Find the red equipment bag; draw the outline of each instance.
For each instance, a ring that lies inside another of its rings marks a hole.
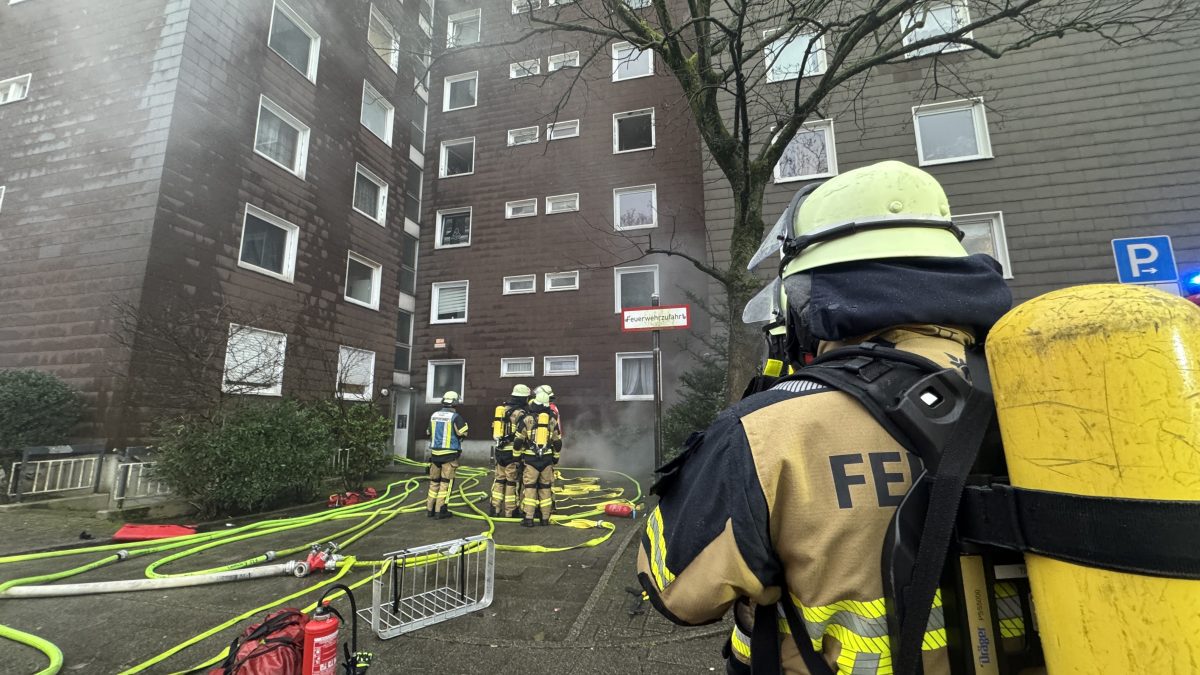
[[[142,541],[185,536],[196,534],[196,528],[177,525],[125,524],[113,536],[114,542],[125,542]]]
[[[230,644],[228,656],[220,666],[209,671],[208,675],[300,675],[303,656],[304,626],[309,620],[307,616],[294,608],[285,608],[268,615],[261,623],[250,625]]]

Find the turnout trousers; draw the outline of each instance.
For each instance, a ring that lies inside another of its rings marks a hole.
[[[497,463],[495,469],[495,476],[491,492],[491,504],[493,513],[503,517],[514,517],[518,504],[518,486],[520,462],[509,453],[497,453]]]
[[[450,496],[452,488],[452,482],[459,464],[458,457],[447,461],[440,461],[435,457],[431,462],[429,468],[429,488],[427,500],[427,510],[435,512],[443,511]]]
[[[552,492],[555,474],[552,459],[548,457],[543,459],[535,458],[526,459],[523,475],[523,485],[522,508],[525,518],[533,519],[539,510],[542,522],[548,522],[551,513],[553,501]]]

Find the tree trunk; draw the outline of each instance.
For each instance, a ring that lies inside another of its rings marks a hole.
[[[759,326],[748,326],[742,323],[742,312],[747,302],[761,289],[765,282],[747,270],[746,266],[760,243],[765,230],[762,215],[762,204],[765,181],[753,180],[744,185],[733,185],[735,198],[734,221],[731,237],[730,262],[724,284],[729,312],[727,354],[728,372],[725,395],[727,402],[732,403],[738,400],[751,378],[757,374],[762,341]]]
[[[726,293],[729,300],[729,334],[727,342],[727,373],[725,393],[726,402],[731,404],[739,400],[749,381],[758,373],[762,340],[758,326],[748,326],[742,322],[742,311],[746,303],[755,293],[742,290],[743,284],[726,285]]]

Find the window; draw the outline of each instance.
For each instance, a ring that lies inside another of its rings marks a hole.
[[[549,214],[575,211],[579,211],[579,193],[550,196],[546,197],[546,213]]]
[[[274,396],[281,396],[286,350],[286,334],[234,324],[230,324],[225,358],[222,391],[227,393]]]
[[[6,188],[5,186],[0,186],[0,211],[1,209],[2,211],[4,195],[5,197]]]
[[[544,291],[549,292],[579,290],[579,271],[571,271],[569,272],[546,273],[544,280]]]
[[[838,174],[836,150],[832,119],[804,124],[797,132],[783,152],[774,168],[774,178],[777,183],[827,177]]]
[[[378,310],[382,265],[353,252],[348,252],[344,294],[346,300],[374,310]]]
[[[430,38],[432,37],[433,29],[431,22],[422,14],[418,14],[418,24],[421,31],[425,36]]]
[[[501,377],[530,377],[534,375],[534,365],[535,361],[534,357],[525,357],[521,358],[501,358]]]
[[[539,126],[530,127],[508,130],[508,146],[535,143],[539,140]]]
[[[511,7],[512,14],[519,14],[525,12],[531,12],[535,10],[540,9],[542,5],[541,0],[512,0]]]
[[[465,398],[465,360],[460,359],[454,360],[428,361],[426,392],[426,402],[433,404],[440,403],[443,393],[447,391],[455,391],[459,393],[461,404]]]
[[[572,355],[568,356],[548,356],[544,357],[543,368],[543,376],[573,376],[579,374],[579,359],[578,355]]]
[[[481,10],[476,9],[470,11],[449,15],[447,22],[447,49],[479,43],[481,32]]]
[[[373,5],[370,10],[370,14],[367,37],[369,44],[375,51],[394,72],[398,70],[400,50],[399,40],[396,32],[391,25]]]
[[[901,21],[901,28],[904,34],[903,43],[909,45],[926,39],[935,38],[955,32],[970,23],[968,4],[965,0],[949,0],[943,2],[929,3],[916,10],[904,14]],[[917,57],[933,53],[951,52],[970,48],[966,45],[941,43],[920,48],[906,55],[910,58]],[[962,37],[970,38],[973,34],[969,32]]]
[[[356,172],[353,199],[353,209],[382,225],[385,224],[388,195],[388,186],[383,180],[360,164],[356,164]]]
[[[421,223],[421,203],[422,193],[423,171],[419,165],[409,161],[406,174],[405,185],[405,218],[416,224]]]
[[[471,241],[472,207],[462,208],[438,211],[437,218],[437,228],[435,242],[435,248],[439,249],[469,246]]]
[[[652,50],[640,50],[634,47],[629,43],[623,42],[612,45],[612,81],[616,82],[654,75],[654,55]]]
[[[579,51],[573,51],[565,53],[552,55],[548,57],[548,72],[554,72],[566,68],[576,68],[580,66]]]
[[[510,64],[510,79],[516,79],[540,74],[540,59],[533,59]]]
[[[616,353],[616,401],[649,401],[654,400],[655,383],[653,354],[649,352]]]
[[[625,4],[631,9],[635,10],[640,9],[651,6],[653,0],[624,0]]]
[[[269,32],[268,46],[312,82],[316,81],[320,39],[319,35],[293,10],[281,1],[275,0]]]
[[[989,255],[1001,264],[1005,278],[1013,279],[1002,212],[997,212],[954,216],[953,221],[964,233],[963,245],[970,254],[981,253]]]
[[[431,323],[465,323],[467,319],[469,281],[454,281],[450,282],[433,283],[432,288],[432,312]]]
[[[649,265],[633,267],[620,267],[614,268],[615,291],[615,313],[619,313],[623,308],[634,307],[645,307],[651,305],[651,296],[658,293],[659,284],[658,265]]]
[[[475,138],[470,138],[444,141],[441,145],[440,178],[451,177],[473,174]]]
[[[305,177],[307,153],[310,132],[309,128],[265,96],[261,96],[256,129],[254,152],[303,179]]]
[[[362,350],[344,346],[340,346],[336,390],[337,395],[342,399],[365,401],[371,399],[373,394],[375,355],[373,351]]]
[[[579,120],[565,121],[547,124],[546,137],[548,141],[570,138],[579,136]]]
[[[823,38],[807,33],[791,33],[782,36],[770,43],[763,51],[768,70],[767,81],[772,82],[796,79],[801,76],[810,76],[824,73],[826,69],[826,58]],[[764,31],[764,39],[769,37],[776,31]]]
[[[389,102],[368,82],[364,80],[361,112],[360,119],[362,125],[368,129],[390,146],[392,142],[392,136],[394,117],[394,106]]]
[[[536,275],[520,275],[504,277],[502,294],[506,295],[536,293]]]
[[[976,99],[914,107],[913,112],[919,160],[922,166],[980,159],[991,159],[992,154],[983,101]]]
[[[419,239],[406,233],[402,237],[402,244],[400,270],[398,277],[398,285],[400,291],[409,295],[415,295],[416,289],[416,273]]]
[[[413,314],[403,310],[398,310],[396,329],[396,338],[393,370],[397,371],[406,372],[411,369],[411,356],[413,321]]]
[[[477,106],[477,93],[478,71],[447,77],[444,80],[443,101],[443,111],[451,111],[469,108]]]
[[[641,186],[615,189],[613,193],[614,197],[614,216],[613,220],[615,229],[624,230],[657,227],[656,185]]]
[[[506,203],[506,218],[508,219],[537,216],[537,199],[527,199],[525,200],[511,201]]]
[[[414,109],[409,116],[412,133],[410,137],[410,145],[423,152],[425,140],[427,113],[427,103],[419,97],[410,97],[409,100]]]
[[[248,204],[245,211],[239,257],[239,266],[290,282],[293,280],[298,234],[297,226]]]
[[[641,110],[614,114],[613,119],[613,153],[630,152],[655,148],[654,108]]]
[[[27,74],[22,76],[0,80],[0,105],[11,103],[23,100],[27,97],[31,81],[31,74]]]

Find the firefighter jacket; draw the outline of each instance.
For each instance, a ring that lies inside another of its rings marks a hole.
[[[447,406],[440,409],[432,415],[428,427],[427,432],[430,437],[429,449],[433,460],[440,463],[457,459],[461,453],[461,440],[467,436],[468,426],[466,419],[451,407]]]
[[[906,452],[852,396],[803,379],[791,379],[742,401],[721,413],[707,431],[690,438],[681,455],[662,469],[659,506],[650,514],[638,555],[638,577],[656,608],[677,624],[699,625],[718,621],[738,601],[737,625],[726,651],[743,664],[749,660],[754,603],[793,602],[810,641],[836,674],[859,675],[891,674],[880,555],[887,525],[919,468],[919,460]],[[964,367],[964,347],[974,340],[967,331],[931,325],[913,325],[884,330],[862,338],[892,343],[899,349],[917,353],[945,366]],[[923,648],[926,675],[944,675],[949,672],[939,595],[926,634]],[[779,616],[782,672],[808,674],[785,620]],[[821,352],[845,345],[823,342]],[[784,580],[791,598],[781,597]]]
[[[496,451],[498,460],[503,464],[511,462],[514,457],[519,457],[520,453],[529,442],[533,425],[533,421],[524,404],[514,402],[510,402],[505,411],[503,426],[504,433],[498,441]]]

